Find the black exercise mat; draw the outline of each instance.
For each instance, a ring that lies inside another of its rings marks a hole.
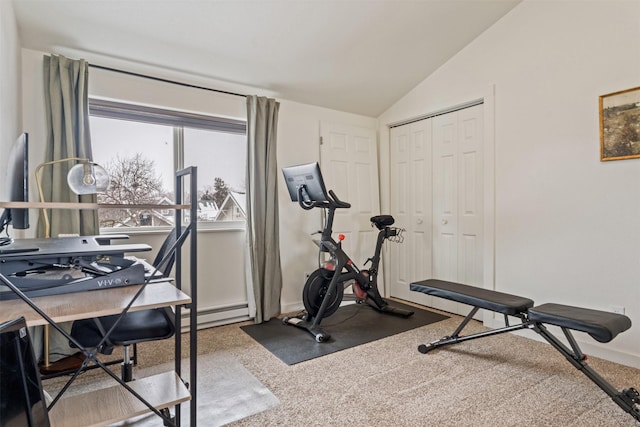
[[[290,325],[286,325],[279,319],[272,319],[261,324],[251,325],[240,327],[248,334],[285,363],[291,365],[325,355],[373,341],[449,318],[447,316],[395,302],[390,305],[397,307],[414,311],[413,315],[407,318],[381,313],[366,304],[352,304],[341,307],[332,315],[321,322],[321,328],[332,336],[327,342],[317,343],[312,335],[306,330]]]

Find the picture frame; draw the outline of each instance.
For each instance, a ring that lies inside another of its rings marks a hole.
[[[640,158],[640,86],[599,96],[600,140],[601,161],[607,161]]]

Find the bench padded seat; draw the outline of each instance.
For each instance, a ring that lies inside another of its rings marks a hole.
[[[627,316],[615,313],[558,304],[548,303],[529,309],[529,320],[535,322],[549,324],[569,329],[577,330],[587,333],[596,340],[603,343],[609,342],[620,333],[625,331],[631,327],[631,321]]]
[[[457,283],[434,279],[429,279],[410,284],[410,290],[455,301],[473,306],[508,315],[517,315],[525,312],[534,305],[533,300],[527,298],[471,286]]]

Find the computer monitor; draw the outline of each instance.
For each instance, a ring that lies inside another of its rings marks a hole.
[[[315,162],[312,163],[286,167],[282,169],[290,196],[293,202],[298,202],[299,187],[302,187],[302,192],[303,202],[323,202],[328,200],[327,193],[324,183],[319,164]]]
[[[24,317],[20,318],[0,324],[0,425],[7,427],[20,426],[43,427],[50,427],[48,413],[34,352]]]
[[[8,162],[4,171],[4,186],[5,190],[0,199],[1,201],[16,202],[28,202],[28,134],[23,132],[16,140],[8,157]],[[29,209],[6,208],[0,217],[0,233],[7,225],[11,224],[14,229],[25,229],[29,228]]]

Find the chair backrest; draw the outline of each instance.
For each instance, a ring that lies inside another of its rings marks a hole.
[[[168,277],[170,274],[172,269],[175,262],[175,249],[168,260],[161,266],[158,266],[162,260],[166,255],[167,251],[171,249],[176,242],[176,230],[174,227],[169,233],[166,237],[157,254],[153,262],[153,267],[159,267],[159,271],[163,276]],[[182,231],[180,227],[180,232]]]

